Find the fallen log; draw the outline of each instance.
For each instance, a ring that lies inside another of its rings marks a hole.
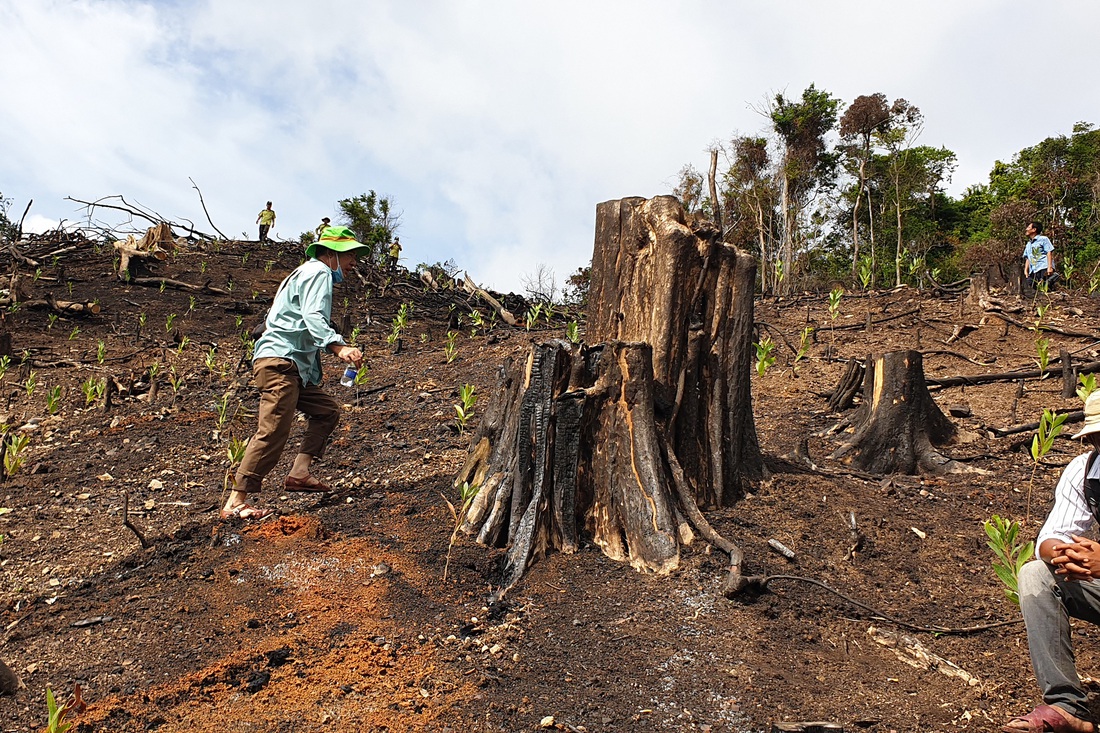
[[[513,314],[505,308],[497,299],[474,283],[466,271],[465,276],[462,282],[462,287],[465,291],[482,299],[492,307],[504,322],[511,326],[517,325],[517,320]]]
[[[159,287],[162,285],[173,288],[188,291],[222,295],[230,295],[229,291],[219,288],[210,285],[211,280],[207,280],[203,285],[196,285],[168,278],[148,277],[140,277],[138,278],[131,278],[130,283],[138,285]]]
[[[925,378],[928,385],[942,388],[958,386],[967,386],[1004,381],[1014,381],[1026,379],[1036,379],[1052,373],[1051,367],[1058,363],[1060,359],[1054,358],[1044,372],[1037,369],[970,375],[960,375],[938,378]],[[1077,374],[1085,374],[1100,371],[1100,361],[1094,361],[1075,366]]]
[[[998,438],[1016,434],[1034,431],[1039,428],[1040,422],[1037,421],[1028,423],[1015,425],[1004,428],[984,427],[987,432]],[[1065,425],[1078,423],[1084,420],[1084,410],[1071,411],[1057,410],[1054,414],[1065,414],[1066,418],[1063,424]]]
[[[54,300],[51,296],[44,299],[14,301],[9,298],[0,298],[0,307],[9,307],[16,303],[21,307],[39,310],[49,310],[56,313],[70,315],[98,315],[102,310],[100,304],[93,301],[89,302]]]

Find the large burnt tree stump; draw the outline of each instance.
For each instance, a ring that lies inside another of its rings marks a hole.
[[[502,594],[518,580],[531,562],[552,550],[575,552],[583,534],[610,556],[643,571],[666,573],[678,567],[681,545],[691,541],[694,529],[730,555],[732,583],[740,576],[741,552],[709,527],[698,506],[729,505],[764,472],[752,416],[750,386],[755,263],[752,257],[718,240],[717,231],[705,225],[689,226],[675,197],[608,201],[598,206],[587,335],[596,345],[576,345],[557,340],[534,344],[525,363],[506,362],[500,370],[494,396],[471,443],[468,459],[455,482],[480,486],[462,527],[482,544],[508,548]]]
[[[940,453],[937,448],[950,443],[956,438],[957,430],[930,396],[924,376],[922,354],[915,350],[890,352],[872,357],[864,374],[863,401],[851,421],[855,431],[831,456],[861,470],[872,474],[917,473],[941,474],[970,470]]]

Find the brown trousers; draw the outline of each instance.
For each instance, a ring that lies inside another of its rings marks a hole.
[[[235,490],[250,493],[259,492],[264,477],[275,467],[287,443],[297,410],[303,412],[309,419],[299,452],[319,458],[324,455],[326,440],[338,424],[341,408],[335,399],[317,386],[304,386],[297,368],[292,360],[277,358],[260,358],[254,362],[254,378],[261,393],[257,431],[248,444],[244,457],[236,475]]]

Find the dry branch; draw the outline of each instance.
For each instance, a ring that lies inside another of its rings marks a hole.
[[[513,314],[509,311],[495,298],[485,290],[476,285],[469,276],[468,272],[464,272],[465,277],[462,282],[463,289],[470,294],[481,298],[494,309],[504,322],[511,326],[517,325],[517,320]]]

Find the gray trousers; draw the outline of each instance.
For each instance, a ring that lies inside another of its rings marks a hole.
[[[1019,591],[1021,610],[1024,618],[1033,669],[1045,703],[1059,707],[1077,717],[1087,721],[1092,719],[1087,703],[1087,696],[1077,673],[1071,638],[1070,616],[1100,625],[1100,580],[1068,581],[1053,573],[1053,567],[1040,560],[1034,560],[1024,565],[1019,576]]]

